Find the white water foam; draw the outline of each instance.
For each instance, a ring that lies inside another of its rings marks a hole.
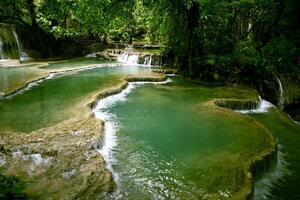
[[[260,99],[258,107],[256,109],[240,110],[234,110],[237,112],[245,114],[254,113],[264,113],[268,112],[269,108],[273,107],[275,106],[271,103],[263,99],[262,100],[259,96]]]
[[[138,64],[139,56],[138,54],[133,54],[128,52],[124,52],[118,57],[118,61],[123,63],[130,64]]]
[[[4,57],[3,52],[3,43],[0,37],[0,59],[1,61]]]
[[[167,77],[174,77],[178,76],[174,73],[170,74],[166,74]]]
[[[10,95],[4,97],[2,98],[9,99],[20,94],[24,93],[24,92],[29,90],[33,87],[38,85],[43,82],[43,81],[52,79],[57,75],[59,74],[57,73],[50,73],[47,77],[39,79],[40,80],[36,80],[30,83],[25,87]]]
[[[278,144],[278,154],[276,164],[272,169],[264,174],[261,179],[255,182],[254,197],[254,199],[259,199],[264,200],[271,199],[275,199],[275,197],[271,194],[272,190],[278,183],[282,183],[284,179],[284,177],[291,175],[291,171],[288,169],[289,165],[289,164],[286,160],[286,156],[283,152],[283,148],[281,144]]]
[[[114,157],[113,151],[117,144],[117,138],[116,133],[118,129],[118,125],[115,116],[107,110],[112,106],[119,102],[126,101],[128,96],[133,90],[139,86],[146,84],[162,85],[171,82],[171,79],[167,79],[166,81],[158,82],[130,82],[127,87],[120,93],[112,95],[100,100],[99,101],[93,111],[97,119],[101,119],[105,122],[104,129],[104,135],[102,143],[102,148],[97,151],[104,157],[107,164],[107,168],[113,173],[114,179],[118,185],[119,182],[119,176],[113,169],[113,165],[117,162]]]
[[[1,153],[0,154],[0,167],[4,166],[6,164],[5,155]]]
[[[90,53],[92,54],[88,54],[84,57],[91,58],[97,58],[96,53]]]
[[[24,52],[22,44],[19,40],[18,36],[14,28],[11,25],[11,29],[15,38],[17,44],[19,55],[20,61],[27,61],[31,59],[26,52]]]
[[[144,61],[144,65],[147,66],[151,66],[152,62],[152,55],[148,56],[146,56]]]
[[[277,80],[279,88],[279,94],[278,105],[280,109],[283,109],[284,103],[284,92],[282,84],[279,78],[277,76]]]

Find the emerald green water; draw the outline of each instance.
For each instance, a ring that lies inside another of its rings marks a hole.
[[[299,184],[300,186],[300,150],[299,146],[300,142],[300,126],[287,117],[286,114],[281,112],[276,109],[271,109],[268,113],[264,114],[252,114],[253,117],[260,122],[270,130],[278,140],[280,147],[281,158],[280,165],[275,168],[272,173],[267,175],[263,180],[259,182],[258,193],[258,197],[263,195],[259,194],[264,194],[263,198],[259,199],[300,199]],[[260,191],[260,187],[268,190],[266,191]],[[276,179],[272,182],[270,181]]]
[[[18,68],[10,67],[8,68],[0,68],[0,93],[8,93],[14,91],[15,88],[21,87],[27,82],[30,80],[39,79],[41,75],[42,76],[44,72],[43,71],[33,67],[22,67]]]
[[[47,80],[34,87],[30,90],[8,99],[2,99],[0,102],[0,131],[8,130],[7,129],[18,132],[27,132],[55,124],[71,116],[77,110],[73,110],[74,106],[82,100],[89,94],[95,91],[99,91],[108,87],[116,86],[126,76],[133,73],[144,70],[133,66],[125,66],[123,67],[103,67],[70,74],[61,75],[49,80]]]
[[[210,99],[223,95],[224,89],[213,87],[204,87],[182,80],[174,79],[172,83],[165,85],[158,85],[154,86],[148,85],[138,88],[129,95],[127,100],[113,105],[108,110],[112,115],[117,127],[116,140],[117,146],[111,150],[111,163],[119,188],[118,192],[107,198],[134,199],[207,199],[230,195],[241,188],[244,175],[242,171],[245,162],[252,156],[258,153],[266,143],[265,135],[261,133],[259,128],[253,128],[248,118],[225,113],[215,113],[201,106]],[[245,91],[235,88],[227,88],[227,95],[240,95]]]
[[[83,67],[88,65],[99,64],[108,63],[112,63],[112,62],[105,60],[100,60],[96,58],[77,58],[79,59],[75,59],[63,61],[50,63],[49,65],[42,68],[43,69],[53,70],[62,69],[70,68],[70,67],[74,68]]]
[[[141,85],[127,95],[127,100],[116,103],[102,111],[108,113],[116,134],[112,139],[117,143],[110,151],[110,158],[106,161],[112,170],[117,183],[118,189],[115,193],[102,197],[110,199],[199,199],[225,198],[241,188],[244,177],[243,171],[244,163],[262,151],[267,143],[267,137],[253,118],[231,112],[218,112],[213,108],[206,105],[207,101],[216,98],[256,98],[256,93],[252,90],[238,86],[218,87],[209,87],[178,78],[173,78],[171,83],[164,85]],[[135,66],[118,66],[112,67],[103,67],[84,71],[67,73],[42,82],[22,93],[7,99],[0,99],[0,133],[9,130],[17,132],[27,132],[53,125],[71,117],[80,111],[78,104],[91,94],[106,88],[116,86],[126,76],[143,72],[149,70]],[[281,146],[280,150],[283,155],[284,167],[275,168],[275,172],[264,177],[256,186],[256,199],[299,199],[298,187],[300,183],[300,151],[298,147],[300,143],[299,126],[287,118],[284,114],[274,108],[267,113],[262,114],[250,114],[272,132]],[[34,70],[49,71],[59,69],[67,69],[87,66],[92,64],[103,65],[102,61],[92,59],[74,60],[54,63],[45,68],[29,70],[23,69],[0,69],[0,77],[11,73],[9,79],[0,81],[0,88],[5,89],[11,81],[26,80]]]

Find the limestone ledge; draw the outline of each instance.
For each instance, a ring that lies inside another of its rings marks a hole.
[[[259,100],[249,99],[242,100],[236,99],[218,99],[214,101],[214,104],[220,107],[222,107],[234,110],[246,110],[255,109],[257,108],[259,104]]]
[[[0,98],[3,97],[8,97],[17,93],[22,90],[23,90],[29,86],[30,84],[42,81],[46,79],[48,76],[49,78],[49,73],[45,73],[47,72],[43,73],[44,74],[40,76],[40,78],[30,80],[22,85],[23,86],[14,89],[5,93],[4,92],[0,93]]]
[[[169,74],[175,74],[179,71],[176,69],[152,69],[152,71],[156,73]]]
[[[264,151],[261,152],[249,160],[244,166],[244,170],[245,178],[244,183],[240,190],[233,193],[230,199],[238,200],[245,199],[253,199],[254,195],[254,186],[255,180],[260,178],[263,174],[265,172],[271,169],[276,163],[278,152],[277,143],[274,137],[271,132],[253,118],[247,115],[242,116],[246,118],[259,127],[263,130],[262,134],[264,134],[268,137],[269,145],[265,147]],[[213,112],[221,112],[229,116],[238,115],[243,115],[232,110],[235,109],[250,109],[254,108],[258,101],[253,99],[246,100],[232,99],[215,99],[210,101],[206,102],[204,106],[209,108]]]

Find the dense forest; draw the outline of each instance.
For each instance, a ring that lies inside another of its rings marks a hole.
[[[293,84],[297,85],[300,72],[300,16],[299,12],[300,4],[299,0],[184,0],[63,0],[2,0],[0,4],[0,21],[27,25],[45,33],[56,41],[74,41],[83,43],[89,41],[105,44],[116,42],[126,43],[139,42],[157,44],[162,47],[162,52],[167,61],[166,66],[178,68],[185,75],[206,81],[245,83],[258,89],[264,96],[269,96],[271,100],[276,101],[277,77],[288,75],[285,79],[293,80]],[[290,102],[296,101],[294,91],[287,94],[286,98],[290,98]]]

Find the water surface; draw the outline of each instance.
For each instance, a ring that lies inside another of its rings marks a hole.
[[[208,100],[220,96],[225,92],[219,87],[204,87],[194,83],[178,79],[174,79],[172,83],[165,85],[146,85],[138,88],[128,95],[128,100],[115,104],[107,110],[112,116],[117,128],[116,139],[117,145],[112,150],[112,159],[110,160],[119,188],[112,198],[129,199],[189,199],[210,198],[218,196],[226,197],[239,190],[243,184],[244,175],[242,170],[246,161],[261,151],[266,143],[266,137],[258,127],[253,128],[248,119],[238,116],[212,112],[208,109],[204,109],[203,104]],[[245,90],[228,87],[226,90],[231,97],[238,96],[245,92]]]
[[[77,109],[76,105],[79,103],[91,93],[115,86],[121,82],[125,77],[148,69],[132,66],[102,67],[84,71],[69,73],[57,76],[52,79],[45,81],[23,93],[7,99],[2,99],[0,102],[0,131],[9,129],[18,132],[29,132],[34,130],[52,125],[70,117]]]

